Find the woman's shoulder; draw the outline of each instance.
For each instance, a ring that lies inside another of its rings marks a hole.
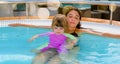
[[[89,32],[88,33],[92,30],[90,29],[79,29],[79,32],[87,32],[85,33]]]

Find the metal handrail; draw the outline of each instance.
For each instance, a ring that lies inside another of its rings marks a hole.
[[[108,5],[115,4],[116,6],[120,6],[120,1],[83,1],[75,0],[69,1],[71,0],[67,1],[68,0],[64,1],[60,1],[60,3],[73,4],[83,4],[96,5],[105,5],[110,6]],[[37,3],[44,4],[42,3],[46,4],[48,2],[44,0],[38,0],[40,1],[36,0],[31,1],[33,0],[21,1],[17,1],[19,0],[15,1],[14,0],[12,1],[0,1],[0,4],[4,4],[9,3],[9,4],[18,3],[26,3],[26,16],[28,20],[29,16],[28,18],[29,14],[29,9],[28,11],[29,7],[29,3]],[[112,12],[111,15],[110,24],[112,24]]]
[[[81,1],[76,0],[72,1],[61,1],[59,2],[64,3],[71,4],[69,3],[80,4],[86,4],[99,5],[109,5],[114,3],[115,4],[118,6],[120,6],[120,1]],[[0,4],[11,3],[46,3],[48,1],[40,1],[32,0],[34,1],[30,0],[32,1],[28,0],[30,1],[0,1]]]

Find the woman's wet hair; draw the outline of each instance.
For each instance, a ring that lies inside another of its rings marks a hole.
[[[68,30],[68,22],[66,16],[62,14],[58,14],[56,15],[55,15],[52,21],[52,28],[55,26],[59,27],[63,27],[66,33]]]
[[[79,14],[79,18],[81,21],[81,11],[79,9],[72,6],[65,6],[63,9],[63,14],[67,16],[68,13],[73,10],[75,11]],[[81,23],[78,23],[76,27],[78,29],[82,28],[81,27]]]

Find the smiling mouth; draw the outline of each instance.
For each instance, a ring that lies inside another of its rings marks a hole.
[[[70,22],[72,24],[76,24],[74,22]]]
[[[60,32],[56,32],[59,34],[60,34]]]

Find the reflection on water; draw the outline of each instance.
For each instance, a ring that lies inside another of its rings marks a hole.
[[[0,55],[0,62],[3,62],[12,60],[13,62],[13,60],[16,61],[28,61],[32,59],[34,57],[30,56],[18,54],[14,55],[10,54],[12,55]]]
[[[9,34],[4,33],[2,34],[0,34],[0,40],[4,40],[8,39],[7,36]]]

